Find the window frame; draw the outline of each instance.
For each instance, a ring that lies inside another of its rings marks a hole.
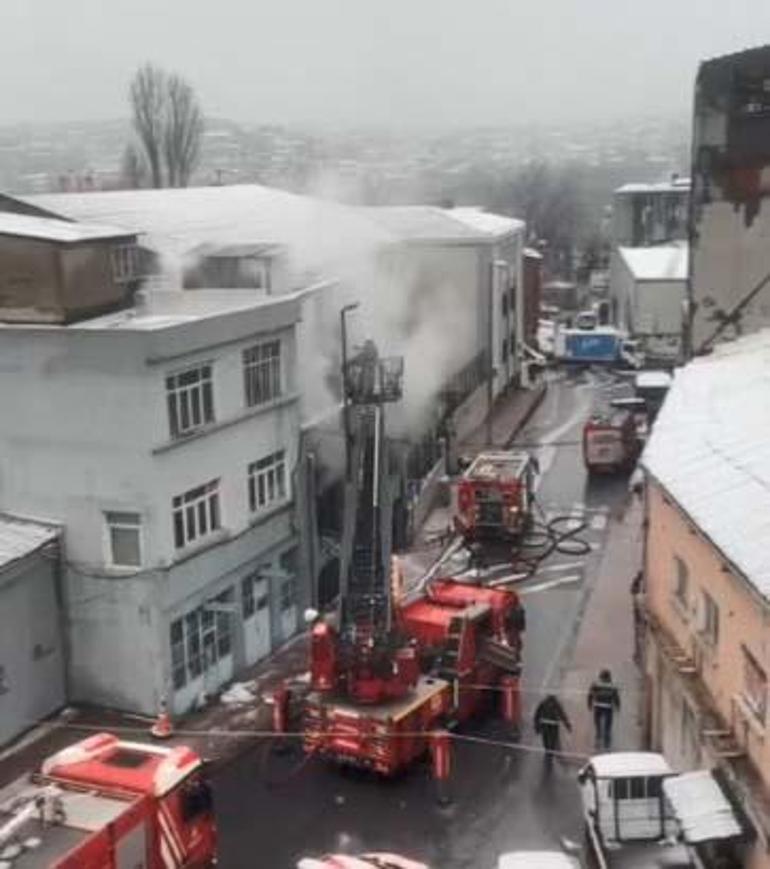
[[[241,356],[244,390],[244,401],[247,408],[259,407],[281,398],[284,394],[283,350],[281,338],[271,338],[251,345],[242,350]]]
[[[701,589],[702,622],[699,626],[699,633],[707,644],[712,648],[716,648],[719,642],[720,624],[720,614],[719,607],[715,600],[705,589]]]
[[[687,613],[689,605],[690,579],[689,565],[678,555],[674,555],[674,569],[672,597],[683,613]]]
[[[297,596],[298,592],[296,576],[289,576],[281,582],[279,593],[279,607],[281,612],[284,613],[297,606]]]
[[[187,437],[211,425],[216,422],[214,394],[214,360],[208,360],[168,372],[164,378],[167,414],[170,436],[175,440]],[[193,383],[179,382],[195,373],[199,378]],[[188,419],[188,424],[183,424],[185,413]]]
[[[743,662],[743,675],[740,696],[747,707],[751,710],[758,722],[765,726],[767,722],[768,694],[768,674],[750,650],[743,643],[741,646]],[[761,689],[763,695],[758,699],[749,689],[747,675],[752,669],[754,675],[764,685]]]
[[[102,514],[106,538],[107,560],[110,567],[125,569],[137,569],[142,567],[144,556],[144,545],[142,529],[142,515],[140,511],[124,510],[104,510]],[[130,531],[136,531],[136,542],[137,560],[134,564],[116,561],[113,532]],[[118,520],[116,517],[127,517],[129,516],[136,517],[136,522]]]
[[[139,246],[133,243],[112,244],[110,251],[111,272],[114,282],[118,284],[127,283],[138,280],[140,276],[139,261]]]
[[[172,536],[175,550],[179,551],[209,539],[223,528],[220,492],[220,479],[218,478],[172,497]],[[193,533],[189,534],[192,527]]]
[[[247,497],[250,514],[259,514],[291,501],[291,488],[286,459],[286,449],[281,448],[247,465]]]

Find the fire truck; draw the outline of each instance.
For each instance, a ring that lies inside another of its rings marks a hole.
[[[583,455],[585,465],[589,473],[610,473],[622,471],[631,471],[640,453],[640,442],[637,423],[631,410],[614,408],[605,412],[593,414],[585,423],[583,429]]]
[[[428,750],[430,733],[444,723],[462,720],[475,713],[494,692],[478,690],[481,683],[493,688],[504,673],[518,675],[520,664],[520,632],[524,622],[516,593],[437,579],[413,599],[403,597],[391,572],[390,536],[392,501],[389,483],[390,456],[384,428],[384,405],[401,397],[402,361],[381,359],[370,341],[348,364],[352,366],[346,378],[346,391],[351,413],[352,458],[346,493],[338,610],[334,619],[317,619],[311,631],[311,688],[303,704],[304,751],[341,763],[365,767],[388,777],[403,769]]]
[[[527,530],[532,516],[532,497],[536,468],[532,458],[526,451],[486,451],[476,456],[459,479],[452,484],[452,510],[455,529],[465,540],[496,539],[517,539]]]
[[[186,746],[164,747],[122,741],[109,733],[99,733],[61,750],[44,761],[40,773],[21,778],[0,792],[0,864],[5,869],[191,869],[215,866],[217,839],[210,788],[204,776],[200,757]]]

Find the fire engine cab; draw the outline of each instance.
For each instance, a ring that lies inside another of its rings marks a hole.
[[[202,759],[188,747],[164,747],[121,741],[109,733],[100,733],[55,753],[42,764],[42,773],[24,777],[0,791],[0,866],[7,869],[193,869],[216,865],[216,833],[210,789],[202,773]]]
[[[523,451],[489,451],[478,454],[460,478],[452,485],[452,506],[455,529],[467,540],[487,538],[515,539],[525,532],[531,518],[531,504],[535,471],[535,465],[531,456]]]

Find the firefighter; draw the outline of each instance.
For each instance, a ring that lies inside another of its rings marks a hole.
[[[549,694],[538,705],[534,715],[534,730],[540,735],[545,751],[544,759],[546,771],[550,771],[553,765],[553,757],[561,750],[560,739],[560,728],[562,724],[571,732],[572,725],[561,704],[556,696]]]
[[[593,711],[595,730],[595,742],[596,748],[609,749],[611,745],[614,713],[620,710],[620,696],[617,688],[612,682],[611,672],[607,669],[602,669],[599,674],[598,679],[590,686],[587,698],[588,709]]]

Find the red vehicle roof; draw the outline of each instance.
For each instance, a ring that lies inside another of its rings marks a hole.
[[[108,733],[101,733],[66,748],[46,760],[42,768],[43,773],[49,776],[77,783],[94,785],[133,793],[159,796],[165,794],[201,765],[200,757],[188,747],[159,747],[142,743],[125,742]]]

